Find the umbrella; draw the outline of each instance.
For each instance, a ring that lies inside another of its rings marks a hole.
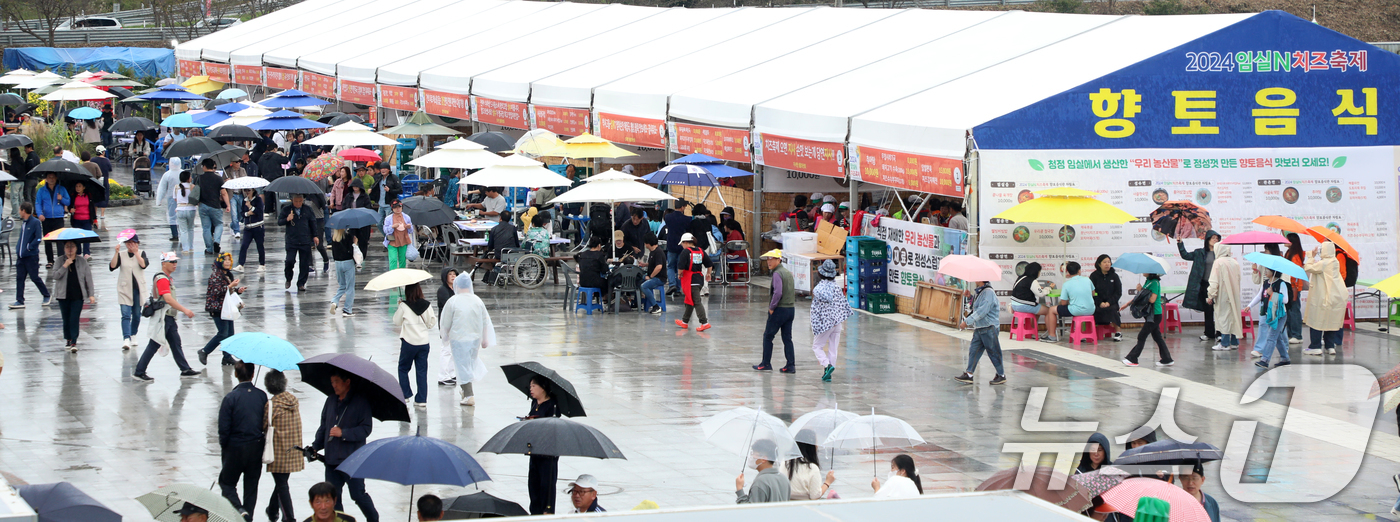
[[[240,125],[245,126],[260,121],[272,112],[260,107],[249,107],[234,113],[222,121],[209,125],[212,127],[218,127],[228,125]]]
[[[1244,259],[1256,265],[1305,281],[1309,280],[1304,269],[1291,261],[1283,257],[1257,252],[1252,252],[1245,255]]]
[[[33,143],[32,139],[23,134],[10,134],[0,136],[0,149],[19,148]]]
[[[351,393],[361,394],[367,398],[371,405],[373,418],[383,421],[410,421],[408,408],[402,395],[402,390],[394,376],[373,363],[352,354],[329,353],[308,358],[297,364],[302,374],[302,381],[329,395],[335,394],[330,382],[333,370],[337,369],[353,375]]]
[[[272,192],[296,194],[316,194],[324,192],[312,181],[300,176],[283,176],[270,183],[264,190],[266,192]]]
[[[177,84],[179,83],[179,80],[175,78],[165,78],[157,81],[155,84],[157,86],[163,86]]]
[[[371,279],[366,285],[364,289],[371,291],[378,291],[392,288],[396,288],[419,283],[426,280],[433,279],[433,276],[424,270],[405,268],[398,268],[384,273]]]
[[[338,125],[346,123],[364,124],[365,123],[363,118],[357,115],[351,114],[341,114],[341,115],[329,118],[329,120],[325,122],[331,125]]]
[[[208,100],[208,98],[196,94],[181,86],[168,84],[159,87],[150,92],[134,97],[136,99],[151,101],[177,101]]]
[[[506,427],[491,437],[478,451],[487,453],[553,456],[573,456],[603,459],[614,458],[627,459],[616,445],[605,435],[593,427],[571,420],[559,417],[549,417],[519,421]]]
[[[1272,232],[1254,231],[1233,234],[1222,239],[1221,243],[1235,245],[1286,244],[1290,242],[1283,236]]]
[[[118,99],[123,100],[133,97],[134,93],[126,88],[114,86],[108,88],[108,92],[114,94]]]
[[[541,163],[517,154],[501,158],[484,151],[474,151],[494,157],[494,164],[467,176],[460,181],[472,185],[508,187],[545,187],[570,186],[573,182],[553,171],[543,167]]]
[[[111,132],[128,132],[149,130],[158,128],[156,123],[144,117],[128,117],[116,121],[111,128]]]
[[[1091,498],[1097,496],[1120,484],[1130,476],[1126,471],[1112,466],[1104,466],[1099,469],[1089,472],[1074,475],[1074,481],[1087,490]]]
[[[246,176],[241,178],[237,178],[227,181],[223,184],[223,188],[231,190],[255,189],[260,189],[269,185],[269,182],[265,179],[260,177]]]
[[[338,124],[333,123],[334,127],[328,132],[307,140],[304,144],[317,146],[328,145],[335,146],[339,145],[354,146],[395,146],[399,143],[395,140],[376,133],[370,128],[355,122],[346,122]]]
[[[404,123],[378,132],[384,135],[457,135],[461,133],[452,129],[433,123],[428,115],[422,111],[418,111],[411,115]]]
[[[20,83],[33,77],[37,73],[24,69],[18,69],[7,72],[3,77],[0,77],[0,84],[7,84],[11,85]]]
[[[68,189],[70,196],[76,194],[76,190],[75,186],[80,184],[84,186],[85,193],[96,203],[107,201],[108,195],[108,191],[99,180],[86,175],[81,176],[74,174],[63,174],[59,176],[60,185]]]
[[[409,435],[376,440],[356,450],[336,468],[354,478],[368,478],[393,482],[404,485],[437,484],[464,486],[491,479],[477,461],[463,449],[443,440],[419,435]]]
[[[284,108],[315,107],[330,104],[330,102],[307,95],[303,96],[287,96],[281,94],[259,101],[258,104],[271,108]]]
[[[383,160],[378,152],[367,149],[355,147],[343,150],[338,153],[339,157],[349,160],[363,162],[375,162]]]
[[[1301,234],[1307,234],[1307,228],[1296,221],[1285,217],[1269,215],[1271,216],[1261,216],[1253,220],[1252,223],[1259,224],[1271,228],[1277,229],[1288,232],[1293,232]]]
[[[411,161],[407,164],[414,166],[432,168],[449,168],[478,169],[499,164],[503,160],[497,154],[487,151],[485,146],[466,139],[456,139],[439,146],[436,150]]]
[[[247,92],[241,89],[235,88],[225,89],[217,95],[217,99],[234,99],[248,96]]]
[[[183,157],[209,154],[226,150],[222,144],[208,137],[190,137],[175,142],[165,149],[164,156],[171,157]]]
[[[977,486],[976,491],[1014,490],[1023,491],[1031,495],[1074,512],[1081,512],[1093,506],[1092,496],[1088,490],[1066,475],[1046,466],[1038,466],[1033,470],[1017,467],[999,471]]]
[[[176,128],[201,128],[207,125],[194,122],[192,113],[177,113],[166,118],[159,124],[162,126]]]
[[[586,183],[554,198],[548,203],[573,203],[602,202],[612,204],[619,202],[638,202],[668,200],[677,199],[669,195],[645,184],[636,182],[639,178],[624,174],[617,173],[621,176],[627,176],[627,181],[619,178],[603,179],[608,173],[604,173],[588,178]]]
[[[344,160],[332,154],[324,154],[312,159],[303,170],[302,176],[310,180],[319,182],[332,176],[337,170],[346,165]]]
[[[207,137],[221,143],[227,143],[231,141],[259,141],[263,138],[258,132],[246,126],[233,124],[219,126],[208,133]]]
[[[1206,232],[1212,228],[1211,219],[1207,210],[1189,201],[1167,201],[1149,215],[1153,229],[1169,237],[1179,238],[1192,237],[1204,239]]]
[[[520,139],[516,140],[513,152],[534,157],[541,157],[547,155],[558,147],[563,146],[563,141],[554,133],[546,129],[535,129],[525,133]]]
[[[18,106],[26,103],[25,100],[18,95],[13,93],[0,94],[0,106]]]
[[[717,178],[729,178],[755,175],[752,172],[728,166],[720,160],[696,153],[685,157],[690,158],[697,156],[714,159],[715,163],[691,163],[705,169]],[[645,179],[650,178],[651,174],[643,178]],[[680,159],[672,163],[680,163]]]
[[[1168,267],[1164,259],[1148,254],[1133,252],[1122,254],[1111,263],[1114,268],[1121,269],[1133,273],[1142,275],[1149,274],[1155,274],[1162,275],[1166,274]]]
[[[473,134],[466,139],[485,146],[490,152],[499,153],[503,153],[511,151],[514,147],[515,140],[508,135],[504,133],[496,131],[490,131]]]
[[[1095,199],[1096,193],[1063,187],[1037,192],[1037,198],[1019,204],[995,216],[994,219],[1002,219],[1018,223],[1028,222],[1067,225],[1076,225],[1094,223],[1121,224],[1131,222],[1137,218],[1110,204]]]
[[[662,185],[695,186],[713,187],[718,185],[718,179],[705,168],[699,165],[681,164],[672,164],[641,178],[645,182]]]
[[[502,499],[482,491],[476,493],[443,499],[444,519],[449,520],[468,518],[476,518],[481,515],[492,515],[501,517],[528,516],[528,511],[517,503]]]
[[[39,522],[121,522],[122,516],[66,481],[48,484],[24,485],[16,486],[16,491],[37,514]]]
[[[838,425],[858,417],[856,414],[831,407],[813,411],[805,414],[794,421],[789,427],[789,431],[793,436],[795,442],[816,445],[820,445]]]
[[[382,223],[377,213],[363,208],[353,208],[335,212],[327,221],[325,226],[329,229],[356,229],[376,225]]]
[[[458,218],[455,213],[446,203],[439,199],[425,196],[414,196],[401,200],[403,212],[409,216],[415,226],[434,227],[450,223]]]
[[[0,171],[0,182],[17,181],[19,179],[7,172]]]
[[[1101,494],[1104,503],[1115,510],[1131,517],[1135,515],[1140,498],[1154,498],[1162,500],[1171,505],[1168,519],[1172,522],[1209,522],[1210,518],[1201,503],[1178,486],[1153,478],[1134,477],[1124,480],[1123,483]]]
[[[1114,465],[1119,466],[1148,464],[1167,465],[1190,465],[1205,461],[1213,461],[1223,459],[1223,454],[1220,449],[1208,443],[1202,442],[1187,443],[1169,439],[1151,443],[1127,450],[1114,460]]]
[[[334,112],[325,113],[318,117],[316,120],[322,123],[327,123],[336,116],[344,115],[344,112],[336,112],[332,111]],[[268,99],[263,101],[269,101]]]
[[[858,450],[916,446],[927,442],[908,423],[900,419],[883,415],[875,415],[873,407],[871,415],[858,417],[838,425],[824,441],[822,445],[830,448]]]
[[[550,383],[547,392],[557,404],[557,411],[562,415],[568,417],[576,417],[587,416],[572,383],[553,370],[548,368],[537,362],[529,361],[520,363],[506,365],[502,365],[507,381],[529,397],[531,380],[537,376],[542,377]]]
[[[280,371],[298,370],[297,365],[305,359],[297,348],[291,343],[281,338],[261,332],[241,332],[225,339],[219,344],[220,349],[246,363],[259,365]]]
[[[211,80],[209,76],[205,75],[191,77],[180,85],[186,88],[192,93],[201,94],[223,89],[224,83]]]
[[[45,101],[67,101],[98,100],[114,98],[115,96],[107,92],[80,81],[73,81],[65,84],[59,87],[52,92],[43,96],[41,99]]]
[[[1307,228],[1307,233],[1320,242],[1331,241],[1340,249],[1352,256],[1353,260],[1360,261],[1361,257],[1360,253],[1347,241],[1339,234],[1331,229],[1323,226],[1315,226]]]
[[[1001,267],[994,262],[976,256],[966,255],[949,255],[939,261],[938,273],[966,281],[1001,281],[1003,276]]]
[[[113,73],[100,73],[100,74],[83,80],[95,86],[106,87],[144,87],[144,84],[135,81],[124,75]]]
[[[777,463],[799,456],[800,452],[787,426],[779,419],[762,411],[744,407],[739,407],[714,415],[700,424],[706,441],[731,453],[743,456],[745,466],[750,455]]]
[[[70,118],[84,120],[96,119],[102,116],[101,111],[90,107],[80,107],[69,111],[68,115]]]
[[[259,121],[246,125],[253,130],[286,130],[327,128],[328,125],[305,118],[294,112],[282,110],[269,114]]]
[[[209,489],[187,484],[173,484],[136,498],[149,512],[154,519],[160,522],[180,522],[181,516],[175,513],[182,508],[185,503],[189,503],[209,511],[208,521],[213,522],[243,522],[243,517],[222,495]]]
[[[607,140],[585,132],[581,135],[565,141],[563,146],[553,150],[547,155],[579,159],[584,158],[613,158],[631,156],[636,156],[636,154],[621,148]]]
[[[51,172],[59,174],[59,180],[70,179],[75,179],[68,176],[80,176],[90,178],[88,171],[77,164],[55,157],[53,157],[31,170],[31,174],[37,173],[44,174]]]
[[[78,228],[65,227],[54,230],[46,234],[41,238],[45,241],[69,241],[81,243],[87,243],[96,242],[100,239],[94,231]]]

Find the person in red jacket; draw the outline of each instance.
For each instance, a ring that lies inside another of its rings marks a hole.
[[[696,246],[694,234],[686,233],[681,236],[682,255],[676,264],[681,274],[678,282],[685,299],[685,310],[682,319],[676,320],[677,326],[684,329],[688,327],[692,312],[696,313],[699,324],[696,331],[704,331],[710,328],[706,312],[703,303],[699,298],[700,290],[712,266],[712,262],[705,252]]]

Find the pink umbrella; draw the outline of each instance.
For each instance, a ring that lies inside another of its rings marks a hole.
[[[376,162],[382,160],[378,152],[358,147],[344,150],[339,153],[339,156],[348,160],[364,162]]]
[[[1231,235],[1222,239],[1221,243],[1235,245],[1286,244],[1290,242],[1283,236],[1276,233],[1260,231],[1251,231]]]
[[[940,259],[938,273],[967,281],[1002,281],[1003,273],[1001,267],[992,261],[969,255],[950,255]]]
[[[1202,504],[1191,495],[1176,485],[1153,478],[1130,478],[1101,494],[1104,503],[1115,510],[1131,517],[1135,515],[1139,498],[1148,497],[1160,499],[1168,503],[1170,507],[1168,521],[1173,522],[1209,522],[1210,519]]]

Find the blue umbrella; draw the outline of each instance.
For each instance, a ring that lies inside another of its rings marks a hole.
[[[102,113],[98,110],[90,107],[80,107],[72,110],[68,113],[68,117],[76,119],[85,120],[95,119],[101,117]]]
[[[1112,267],[1136,274],[1152,274],[1165,275],[1167,268],[1165,261],[1158,257],[1136,252],[1132,252],[1121,255],[1113,261]]]
[[[233,113],[252,107],[251,106],[240,102],[233,103],[226,103],[216,107],[211,110],[193,116],[192,121],[198,124],[207,126],[219,123],[230,118]]]
[[[17,493],[37,512],[39,522],[121,522],[122,516],[67,482],[48,484],[22,485],[17,487]]]
[[[723,160],[699,153],[694,153],[675,160],[670,163],[675,164],[691,164],[701,166],[707,170],[717,178],[750,176],[754,173],[744,170],[727,166]]]
[[[223,90],[217,97],[220,99],[234,99],[248,96],[247,92],[241,89],[233,88]]]
[[[299,114],[294,112],[281,110],[265,116],[262,120],[249,124],[248,127],[255,130],[284,130],[307,129],[316,129],[329,127],[328,125],[304,118]]]
[[[282,96],[291,97],[295,96],[306,97],[312,96],[311,94],[306,92],[295,89],[286,89],[272,96],[277,97]]]
[[[354,478],[366,478],[389,481],[404,485],[437,484],[465,486],[478,482],[492,480],[470,454],[461,448],[442,440],[418,435],[381,439],[370,443],[356,450],[336,468]]]
[[[161,126],[179,128],[202,127],[206,127],[206,125],[196,123],[192,120],[192,116],[188,113],[178,113],[168,117],[160,123]]]
[[[719,185],[716,177],[701,165],[681,164],[673,164],[663,168],[642,178],[646,182],[656,184],[688,186],[702,186],[711,187]]]
[[[131,98],[136,99],[154,101],[175,101],[198,100],[206,100],[209,98],[192,93],[185,88],[174,84],[160,87],[154,91]]]
[[[1256,252],[1245,254],[1244,259],[1256,265],[1305,281],[1309,280],[1304,269],[1291,261],[1283,257]]]
[[[286,340],[267,334],[259,332],[242,332],[229,337],[221,342],[219,348],[225,352],[247,363],[260,365],[280,371],[298,370],[297,364],[303,361],[304,357],[296,347]]]
[[[381,223],[378,213],[362,208],[353,208],[334,213],[327,221],[326,228],[331,229],[356,229],[364,227],[371,226]]]
[[[278,95],[259,102],[259,104],[266,107],[289,108],[328,105],[330,102],[309,96],[286,96]]]

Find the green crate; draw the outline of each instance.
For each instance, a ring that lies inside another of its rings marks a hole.
[[[887,246],[885,241],[876,239],[860,240],[857,245],[857,258],[860,260],[888,260]]]
[[[871,293],[866,295],[866,310],[872,313],[879,314],[885,314],[898,312],[894,295],[886,293]]]

